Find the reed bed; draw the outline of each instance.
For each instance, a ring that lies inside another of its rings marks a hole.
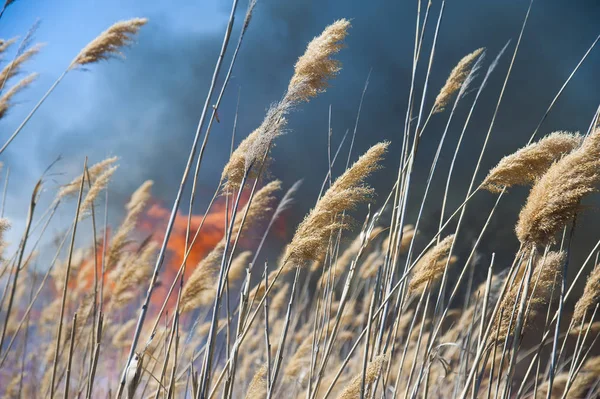
[[[301,185],[273,179],[271,148],[282,133],[293,134],[286,118],[326,90],[343,68],[337,57],[351,31],[350,21],[341,18],[317,33],[290,71],[290,81],[282,96],[270,105],[262,123],[243,138],[224,166],[215,195],[200,223],[191,223],[196,183],[208,135],[237,57],[233,57],[225,80],[218,80],[239,3],[235,0],[210,88],[165,234],[141,234],[140,225],[151,207],[153,181],[143,182],[126,203],[122,223],[111,228],[106,219],[112,179],[123,173],[115,156],[90,165],[82,159],[81,173],[58,187],[51,187],[43,175],[33,189],[24,225],[0,217],[0,392],[7,398],[258,398],[591,398],[600,396],[600,359],[598,355],[600,291],[600,239],[582,264],[573,264],[572,242],[587,197],[594,196],[600,181],[600,128],[595,114],[587,134],[553,131],[542,124],[554,102],[523,148],[501,159],[482,181],[475,182],[513,66],[519,68],[517,54],[529,12],[525,18],[509,67],[503,71],[499,53],[482,79],[478,75],[487,50],[477,49],[458,60],[442,88],[429,87],[429,75],[435,71],[435,50],[446,3],[430,4],[417,15],[411,89],[400,141],[375,143],[356,159],[348,153],[345,171],[336,176],[329,147],[330,167],[322,173],[323,188],[277,259],[265,255],[274,227],[293,204]],[[449,170],[444,198],[427,198],[433,176],[446,173],[436,167],[459,103],[473,101],[454,154],[453,165],[471,117],[480,96],[497,96],[494,115],[463,203],[453,211],[446,199],[456,193]],[[4,145],[0,155],[20,133],[31,134],[24,126],[67,73],[119,56],[148,21],[138,18],[115,23],[84,47]],[[479,249],[499,203],[516,186],[531,187],[515,226],[514,242],[520,244],[511,265],[496,265],[495,253]],[[35,74],[18,79],[19,72],[42,48],[26,39],[0,72],[0,120],[15,105],[14,100],[34,82]],[[190,210],[175,274],[164,271],[175,222],[183,195],[190,195]],[[469,226],[479,232],[475,241],[461,229],[464,214],[474,197],[486,189],[496,197],[482,226]],[[438,143],[423,197],[415,196],[413,171],[422,138]],[[66,229],[53,238],[55,254],[38,258],[38,244],[48,239],[57,209],[74,212]],[[198,261],[192,255],[199,238],[212,234],[207,227],[209,219],[219,218],[220,237]],[[377,192],[368,184],[387,159],[399,166],[384,192]],[[442,210],[437,231],[422,230],[425,207]],[[252,22],[256,1],[250,1],[234,55],[240,48],[245,31],[255,29]],[[497,95],[484,87],[490,74],[505,74],[503,90]],[[432,117],[447,123],[441,138],[427,131]],[[431,8],[441,7],[434,31],[426,22]],[[216,82],[223,82],[212,116],[205,125],[208,104],[215,104]],[[10,229],[22,237],[17,246],[6,243],[5,232]],[[191,194],[184,190],[195,158],[197,162]],[[39,209],[41,194],[54,196],[47,210]],[[19,41],[0,40],[0,56]],[[419,215],[408,214],[408,202],[420,204]],[[204,134],[199,157],[197,145]],[[226,209],[218,212],[215,201]],[[469,95],[478,84],[475,98]]]

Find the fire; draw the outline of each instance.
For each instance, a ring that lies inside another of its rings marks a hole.
[[[192,214],[189,220],[190,227],[188,241],[190,245],[198,228],[203,224],[187,258],[185,278],[187,279],[201,260],[209,253],[224,236],[226,215],[228,207],[230,214],[228,220],[231,220],[231,202],[227,208],[225,197],[220,197],[213,204],[208,214]],[[165,258],[160,275],[158,291],[153,297],[152,304],[155,308],[162,305],[165,296],[184,260],[186,249],[186,237],[188,230],[188,215],[180,210],[176,215],[172,231],[167,244]],[[149,238],[160,246],[163,242],[166,227],[172,211],[157,200],[151,200],[146,209],[140,217],[135,230],[131,236],[132,242],[129,249],[135,250],[141,241]],[[94,261],[93,250],[89,248],[73,263],[77,263],[77,278],[70,279],[69,288],[77,288],[81,293],[93,287],[95,275],[101,276],[104,243],[100,242],[96,249],[96,260]],[[275,236],[282,237],[287,235],[284,218],[279,218],[274,225],[271,233]],[[246,247],[253,248],[259,236],[251,232],[239,244],[239,249]],[[107,273],[104,287],[105,293],[109,293],[114,286],[115,282],[111,281],[110,273]],[[242,193],[238,212],[241,212],[249,197],[249,190]],[[169,301],[170,308],[174,303],[177,295],[172,295]],[[94,273],[94,264],[97,268],[97,274]],[[111,236],[109,231],[108,241],[110,244]],[[258,229],[259,234],[263,233],[262,229]]]
[[[190,267],[186,268],[186,277],[192,271],[194,266],[221,240],[224,234],[225,204],[218,201],[212,208],[210,213],[205,216],[201,214],[192,215],[190,219],[190,227],[189,242],[191,242],[196,231],[205,217],[204,223],[187,259],[187,263]],[[188,216],[179,211],[176,216],[173,228],[167,246],[168,252],[164,267],[165,273],[175,276],[185,258],[186,238]],[[164,238],[164,233],[171,211],[158,203],[153,203],[148,210],[138,226],[139,230],[146,233],[158,232],[153,235],[153,240],[160,244]]]

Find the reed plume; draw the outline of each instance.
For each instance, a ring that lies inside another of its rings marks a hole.
[[[340,51],[344,46],[343,42],[347,34],[350,27],[350,22],[345,19],[340,19],[327,27],[321,34],[313,39],[308,45],[304,55],[299,58],[295,66],[294,74],[288,86],[288,92],[295,97],[294,101],[307,101],[311,98],[316,96],[327,88],[328,80],[332,78],[340,71],[341,67],[339,62],[331,57]]]
[[[0,39],[0,54],[4,53],[5,51],[17,41],[17,37],[6,40],[4,39]]]
[[[580,202],[584,195],[595,191],[595,187],[600,179],[600,128],[596,130],[586,138],[581,146],[552,165],[548,170],[533,186],[526,203],[520,213],[516,231],[517,236],[521,243],[527,246],[535,244],[543,246],[554,241],[556,233],[572,220],[580,206]]]
[[[116,325],[117,328],[114,333],[112,339],[112,345],[118,348],[125,348],[129,343],[129,335],[132,330],[135,326],[137,321],[135,319],[131,319],[120,325]]]
[[[417,233],[414,228],[414,225],[409,224],[402,227],[402,236],[399,247],[399,254],[403,254],[407,252],[414,237]],[[389,243],[391,236],[388,236],[382,243],[381,248],[383,252],[388,250]]]
[[[286,115],[299,103],[310,99],[325,90],[328,80],[335,76],[340,68],[339,62],[331,58],[343,47],[342,42],[346,36],[350,23],[346,20],[339,20],[325,29],[323,33],[309,44],[304,55],[300,57],[296,65],[295,72],[291,79],[286,92],[281,100],[270,106],[261,125],[243,140],[232,154],[222,173],[221,178],[225,191],[232,192],[238,189],[245,175],[253,177],[250,173],[252,168],[268,151],[274,139],[283,133],[286,123]]]
[[[117,55],[122,55],[119,49],[132,43],[134,37],[142,26],[146,24],[148,20],[144,18],[135,18],[118,22],[114,24],[84,47],[71,63],[67,70],[70,70],[103,60],[106,60]]]
[[[81,205],[80,214],[80,220],[86,217],[92,206],[98,197],[101,192],[107,187],[110,180],[115,171],[117,170],[118,166],[114,166],[108,169],[107,169],[95,180],[93,184],[90,188],[84,200]]]
[[[297,265],[301,265],[312,260],[317,260],[326,249],[330,234],[336,231],[347,227],[347,221],[341,221],[338,215],[345,211],[351,210],[366,200],[373,194],[373,190],[363,184],[364,180],[379,167],[379,163],[383,157],[389,144],[388,142],[383,142],[373,146],[354,163],[345,173],[341,175],[325,193],[314,208],[299,225],[293,238],[284,255],[284,263],[290,262]]]
[[[553,252],[551,251],[537,261],[534,267],[532,277],[529,285],[527,302],[528,304],[529,312],[523,326],[527,326],[530,321],[534,319],[539,309],[543,308],[549,301],[553,286],[562,278],[562,269],[566,256],[566,252]],[[496,317],[492,331],[496,331],[496,327],[500,322],[498,343],[502,341],[509,335],[513,334],[515,326],[515,320],[511,322],[512,312],[515,305],[520,299],[522,294],[520,290],[521,286],[521,278],[525,270],[525,264],[522,264],[520,272],[516,276],[513,284],[505,295],[501,304],[501,308],[504,309],[502,319],[498,316]]]
[[[592,311],[594,307],[600,300],[600,263],[594,267],[588,278],[582,295],[575,305],[574,312],[572,318],[572,322],[576,327],[580,324],[588,312]]]
[[[480,187],[492,192],[499,193],[504,189],[516,185],[527,185],[536,182],[548,169],[553,163],[576,148],[580,146],[582,139],[582,135],[565,132],[554,132],[537,142],[527,146],[510,155],[503,157],[495,167],[491,169]]]
[[[386,365],[388,358],[388,354],[381,354],[373,359],[373,361],[368,364],[365,375],[365,387],[373,383],[380,374],[382,370]],[[342,391],[338,397],[338,399],[357,399],[361,398],[362,372],[355,376],[346,388]]]
[[[4,218],[0,218],[0,261],[3,261],[3,251],[5,248],[7,244],[4,237],[6,232],[10,229],[11,225],[8,219]]]
[[[600,372],[600,356],[594,356],[586,360],[581,369],[574,379],[568,393],[568,398],[582,398],[586,396],[591,388],[597,383]]]
[[[557,375],[553,381],[551,399],[559,399],[565,397],[571,399],[575,399],[591,397],[588,393],[597,381],[600,370],[600,355],[587,359],[577,374],[572,376],[568,371],[563,372]],[[548,380],[538,389],[536,399],[546,399],[549,388]],[[568,393],[564,392],[568,385],[569,387]]]
[[[433,108],[433,113],[438,113],[443,111],[450,101],[453,96],[461,87],[469,75],[472,67],[474,63],[484,50],[484,48],[480,48],[463,57],[451,72],[444,86],[443,86],[435,100]]]
[[[360,272],[360,276],[366,279],[374,277],[376,275],[380,265],[382,264],[382,255],[379,251],[374,251],[369,254],[362,263]]]
[[[138,295],[138,287],[148,280],[152,273],[152,268],[155,256],[159,246],[155,242],[151,241],[143,246],[138,253],[133,254],[123,263],[114,280],[115,284],[114,288],[111,292],[112,304],[115,308],[121,308],[127,304]]]
[[[288,303],[287,301],[290,288],[290,284],[286,283],[279,289],[277,291],[273,296],[269,304],[270,311],[273,314],[278,314],[284,310]]]
[[[311,333],[304,333],[300,335],[301,342],[291,356],[284,370],[284,376],[286,379],[296,381],[302,385],[305,384],[308,377],[307,370],[310,365],[313,341],[313,337]],[[344,310],[340,320],[340,326],[344,327],[350,325],[356,319],[356,315],[353,312],[353,306],[349,303]],[[331,319],[323,328],[323,334],[330,335],[335,327],[335,320]]]
[[[211,251],[196,267],[185,284],[181,296],[181,305],[182,313],[211,302],[216,283],[215,279],[219,269],[219,263],[222,258],[226,245],[226,237],[224,236],[215,246]],[[244,230],[240,231],[243,215],[248,211],[245,222],[245,226],[252,225],[264,217],[272,210],[271,205],[275,198],[273,194],[281,188],[281,182],[276,180],[266,185],[256,192],[254,198],[249,208],[247,204],[242,211],[237,213],[232,232],[232,238],[236,237],[238,233],[242,234]]]
[[[248,399],[262,399],[266,398],[267,394],[267,376],[268,368],[266,363],[259,368],[252,379],[247,391],[245,398]]]
[[[4,85],[5,82],[17,75],[22,71],[22,66],[34,56],[38,54],[43,46],[44,45],[38,44],[23,51],[15,57],[15,59],[6,65],[0,72],[0,85]]]
[[[450,250],[454,239],[454,235],[449,235],[428,251],[417,263],[414,267],[414,273],[409,284],[409,292],[413,292],[422,289],[428,281],[433,282],[440,278],[445,268]],[[449,259],[451,264],[455,262],[457,258]]]
[[[235,257],[232,262],[228,275],[229,282],[236,281],[242,279],[245,275],[245,271],[248,266],[250,260],[252,256],[252,251],[244,251]]]
[[[106,257],[106,269],[108,270],[118,262],[125,248],[130,242],[129,235],[134,229],[141,213],[152,196],[150,191],[154,181],[148,180],[143,183],[132,195],[131,199],[126,206],[127,213],[124,220],[115,233],[111,241]]]
[[[377,226],[372,229],[371,233],[367,239],[367,242],[363,243],[363,239],[362,234],[357,235],[352,242],[328,270],[324,272],[319,280],[319,286],[324,286],[327,281],[330,280],[336,281],[343,273],[352,262],[354,260],[362,245],[367,245],[384,230],[378,226]]]
[[[92,185],[97,180],[99,176],[112,166],[113,166],[118,159],[118,157],[110,157],[95,164],[88,168],[86,176],[86,179],[88,175]],[[83,173],[69,183],[61,187],[57,193],[55,201],[63,200],[61,199],[72,196],[76,194],[79,190],[80,184],[81,186],[81,181],[84,176]]]
[[[4,117],[12,105],[11,99],[18,93],[26,88],[37,79],[38,75],[37,73],[33,73],[22,79],[17,83],[13,86],[0,97],[0,119]]]

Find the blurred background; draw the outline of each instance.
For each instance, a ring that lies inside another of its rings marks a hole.
[[[80,174],[85,156],[93,163],[116,154],[121,166],[110,186],[109,221],[117,225],[129,196],[145,179],[154,180],[154,204],[142,228],[160,235],[166,212],[173,203],[222,41],[231,6],[230,0],[161,1],[147,0],[61,1],[17,0],[0,19],[0,38],[22,37],[39,18],[41,22],[34,39],[47,45],[26,68],[41,74],[32,88],[19,96],[17,104],[0,123],[2,141],[7,138],[82,47],[117,20],[138,17],[150,18],[132,47],[124,51],[125,58],[91,65],[89,70],[70,73],[0,159],[11,172],[5,213],[15,226],[7,236],[15,244],[19,241],[31,192],[39,176],[59,155],[61,159],[47,179],[45,201],[51,202],[55,188]],[[235,140],[236,144],[261,123],[268,105],[281,97],[293,72],[294,63],[309,41],[335,19],[350,18],[353,26],[345,49],[338,55],[344,67],[328,91],[290,116],[289,132],[277,141],[270,171],[287,188],[299,179],[305,179],[295,204],[278,227],[267,256],[274,258],[316,199],[327,169],[328,115],[331,106],[334,149],[348,129],[353,129],[360,99],[368,72],[372,71],[351,156],[353,160],[376,142],[389,139],[392,143],[385,170],[377,173],[371,182],[377,190],[376,205],[382,203],[393,184],[396,175],[410,80],[417,0],[386,0],[362,1],[328,0],[259,0],[219,113],[220,122],[213,127],[201,173],[195,214],[202,214],[218,183],[222,168],[228,159],[234,117],[239,95],[239,116]],[[478,178],[477,184],[497,161],[525,144],[550,102],[600,32],[600,1],[537,0],[533,7]],[[486,66],[510,39],[511,43],[488,84],[468,130],[455,168],[447,211],[452,212],[463,200],[514,49],[529,0],[478,1],[463,0],[447,2],[431,74],[428,109],[455,64],[465,55],[480,47],[487,47]],[[556,130],[586,131],[600,102],[600,48],[595,48],[575,75],[540,130],[540,137]],[[484,276],[492,252],[497,252],[497,265],[508,265],[518,245],[513,228],[528,189],[514,189],[502,200],[480,247],[479,261],[487,266],[476,269],[476,276]],[[428,240],[437,230],[447,170],[473,96],[473,92],[462,103],[450,129],[425,210],[421,238]],[[433,117],[421,144],[408,211],[408,222],[414,222],[436,147],[448,114]],[[573,261],[580,265],[599,238],[598,196],[589,199],[574,238]],[[479,233],[496,197],[482,192],[473,199],[459,243],[468,249]],[[441,1],[433,1],[425,50],[430,44]],[[235,45],[247,3],[241,0],[230,49]],[[50,228],[58,231],[72,221],[72,213],[61,211],[60,221]],[[347,140],[334,171],[337,176],[343,170],[349,147]],[[207,232],[198,245],[209,247],[214,241]],[[424,77],[424,61],[417,77],[419,93]],[[362,222],[365,208],[355,215]],[[467,256],[459,247],[459,258]]]

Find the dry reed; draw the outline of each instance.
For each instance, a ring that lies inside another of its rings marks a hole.
[[[588,312],[591,312],[596,304],[600,302],[600,264],[597,264],[588,277],[583,293],[575,305],[574,312],[572,318],[572,323],[576,326],[578,326],[584,318]]]
[[[388,360],[388,354],[383,354],[374,358],[373,361],[368,364],[365,375],[365,386],[372,384],[384,368]],[[338,399],[357,399],[361,397],[361,387],[363,379],[362,372],[353,378],[346,388],[342,391],[338,397]]]
[[[223,237],[215,246],[207,256],[197,265],[184,286],[181,296],[181,306],[182,312],[189,311],[199,306],[209,304],[214,298],[214,293],[219,264],[226,246],[226,237]],[[274,193],[281,188],[281,184],[278,180],[269,183],[256,192],[248,210],[246,217],[245,226],[251,226],[256,223],[268,214],[272,209],[272,204],[274,201]],[[246,212],[247,205],[242,211],[238,213],[234,222],[232,234],[233,239],[239,234],[243,233],[240,229],[243,216]]]
[[[474,63],[484,50],[483,48],[480,48],[463,57],[451,72],[445,84],[440,91],[434,102],[433,111],[435,113],[442,112],[448,104],[455,93],[458,92],[468,76]]]
[[[538,310],[548,303],[552,290],[555,285],[561,278],[562,267],[564,263],[566,255],[564,252],[549,252],[538,260],[534,267],[531,280],[529,284],[527,303],[529,310],[524,326],[526,326],[536,317]],[[521,281],[525,278],[524,274],[526,265],[522,263],[521,267],[507,293],[503,299],[501,305],[503,312],[502,318],[498,317],[494,320],[494,326],[492,329],[494,332],[499,324],[498,342],[502,342],[508,336],[513,334],[515,326],[515,321],[512,313],[515,306],[520,300],[522,294],[521,289]]]
[[[346,20],[339,20],[325,29],[322,34],[314,39],[308,46],[304,54],[299,59],[285,94],[281,100],[270,107],[261,125],[243,140],[232,154],[229,161],[224,167],[221,178],[226,191],[232,192],[238,189],[244,176],[250,172],[250,168],[262,158],[269,149],[273,140],[283,133],[286,123],[285,117],[299,102],[308,100],[326,89],[327,83],[340,69],[340,63],[331,58],[343,47],[342,42],[346,36],[350,23]]]
[[[316,260],[325,250],[331,234],[347,225],[346,221],[341,221],[338,215],[345,211],[351,210],[367,199],[373,194],[373,190],[363,185],[363,181],[374,171],[379,168],[379,164],[387,149],[389,143],[383,142],[372,147],[355,162],[345,173],[341,175],[325,193],[314,208],[305,218],[298,227],[294,236],[284,255],[284,263],[290,262],[297,265],[301,265],[312,260]]]
[[[507,188],[516,185],[526,185],[536,182],[548,169],[551,165],[563,156],[571,152],[581,144],[582,136],[566,132],[554,132],[537,142],[527,146],[510,155],[503,157],[495,167],[491,169],[481,186],[485,189],[492,192],[498,193]]]
[[[409,292],[413,292],[421,289],[429,281],[433,282],[440,278],[448,260],[448,255],[454,240],[455,235],[449,235],[432,248],[418,261],[414,268],[414,272],[409,285]],[[450,259],[450,264],[454,263],[457,260],[455,259]]]
[[[86,65],[108,59],[117,55],[122,55],[120,52],[121,48],[128,45],[133,41],[133,37],[137,34],[140,28],[147,23],[147,19],[143,18],[135,18],[118,22],[114,24],[84,47],[80,52],[73,60],[68,68],[69,70]]]
[[[520,213],[516,230],[517,236],[523,245],[535,244],[543,246],[554,241],[556,233],[572,220],[580,207],[580,201],[587,194],[593,192],[600,178],[598,171],[600,167],[600,129],[597,129],[584,140],[581,147],[567,155],[552,165],[547,171],[534,185],[531,190],[526,203]]]
[[[17,83],[13,86],[0,97],[0,119],[4,117],[12,105],[11,99],[18,93],[31,85],[37,78],[39,74],[33,73],[22,79]]]

